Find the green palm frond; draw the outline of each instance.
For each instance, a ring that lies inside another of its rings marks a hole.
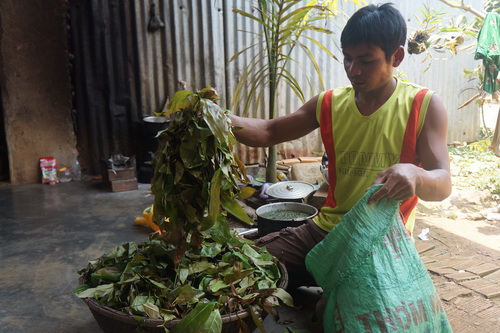
[[[284,84],[299,97],[301,101],[305,103],[306,97],[304,91],[299,82],[289,69],[291,64],[303,69],[293,57],[296,47],[304,52],[314,68],[315,79],[319,80],[320,89],[325,89],[324,81],[320,71],[320,67],[309,46],[300,41],[304,39],[331,57],[337,59],[333,53],[319,41],[313,38],[313,34],[329,34],[333,32],[325,27],[328,20],[342,12],[338,9],[338,0],[313,0],[304,5],[302,0],[256,0],[251,12],[236,9],[232,11],[249,19],[259,27],[258,31],[251,33],[256,37],[252,45],[243,49],[231,57],[231,61],[251,50],[257,50],[257,54],[251,58],[240,78],[232,97],[231,104],[232,109],[238,109],[243,116],[256,116],[257,109],[250,113],[251,108],[263,96],[269,97],[268,104],[269,119],[275,118],[276,95],[280,85]],[[309,77],[310,72],[305,75],[309,89],[313,92],[313,86]],[[367,3],[362,0],[350,0],[357,5]],[[273,163],[270,155],[269,163]]]

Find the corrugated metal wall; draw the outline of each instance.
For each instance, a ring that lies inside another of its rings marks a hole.
[[[161,109],[167,99],[180,89],[197,90],[209,85],[216,87],[222,98],[221,104],[227,107],[242,70],[254,54],[246,52],[233,62],[229,62],[230,57],[252,43],[253,35],[243,32],[257,29],[249,20],[232,12],[233,7],[251,11],[252,0],[125,0],[71,0],[72,45],[75,56],[74,66],[75,102],[80,146],[91,162],[89,168],[97,172],[99,159],[108,156],[111,151],[119,150],[126,154],[137,154],[140,149],[141,118]],[[464,68],[471,69],[475,66],[472,51],[465,51],[446,60],[435,61],[431,69],[424,73],[427,64],[421,62],[425,55],[408,55],[400,69],[409,80],[437,91],[444,101],[449,113],[449,141],[471,141],[475,139],[479,128],[479,114],[474,105],[458,110],[458,106],[474,94],[475,83],[469,83],[462,73]],[[303,139],[278,145],[279,159],[322,151],[319,133],[315,131]],[[327,88],[348,84],[341,63],[327,56],[312,45],[311,50],[317,53]],[[445,12],[459,14],[458,10],[451,9],[437,0],[421,1],[397,1],[396,6],[408,21],[410,35],[418,25],[414,16],[425,3],[433,9],[443,8]],[[338,38],[348,17],[340,16],[328,27],[336,32],[332,35],[315,35],[314,37],[330,47],[341,60]],[[302,103],[289,89],[282,89],[278,96],[280,116],[295,111]],[[291,69],[300,80],[303,87],[307,86],[307,74],[315,72],[304,54],[298,50],[294,56],[300,66]],[[240,146],[240,155],[246,163],[263,161],[265,150]],[[157,16],[166,24],[164,28],[154,31],[147,30],[153,4]],[[254,104],[258,118],[268,114],[264,100]],[[340,1],[343,10],[348,14],[354,11],[354,6]],[[306,98],[311,98],[322,89],[316,85],[312,91],[307,89]],[[482,6],[482,0],[471,0],[466,2],[479,10]]]
[[[78,149],[84,171],[89,174],[100,174],[100,159],[109,158],[111,152],[120,152],[127,156],[135,155],[140,146],[142,113],[142,102],[138,74],[140,70],[137,54],[137,39],[135,33],[135,15],[133,15],[133,5],[130,1],[110,0],[72,0],[70,4],[70,22],[71,26],[70,43],[70,52],[73,56],[72,71],[74,98],[74,111]]]

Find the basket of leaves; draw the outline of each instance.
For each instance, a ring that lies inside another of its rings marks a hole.
[[[159,145],[155,157],[155,173],[150,187],[154,195],[153,220],[162,230],[152,234],[141,245],[134,242],[125,243],[96,259],[89,261],[87,267],[79,271],[80,283],[73,293],[85,301],[103,332],[133,332],[138,329],[147,332],[249,332],[256,327],[265,332],[262,321],[267,313],[273,313],[273,307],[280,301],[292,306],[291,296],[284,290],[287,284],[286,268],[263,248],[256,247],[252,241],[239,236],[229,229],[228,215],[250,224],[254,223],[239,205],[237,200],[253,194],[252,188],[241,186],[248,182],[244,167],[232,150],[235,140],[228,114],[216,103],[218,96],[213,88],[209,87],[197,92],[180,91],[175,94],[167,112],[172,118],[169,127],[158,134]]]

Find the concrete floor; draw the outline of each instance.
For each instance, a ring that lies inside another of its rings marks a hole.
[[[100,180],[56,184],[52,186],[39,184],[23,185],[0,185],[0,333],[97,333],[101,331],[85,303],[70,293],[78,284],[78,275],[76,271],[86,266],[88,260],[96,258],[120,244],[130,241],[143,242],[152,231],[147,227],[138,226],[133,223],[153,201],[149,184],[139,184],[139,190],[113,193],[104,188]],[[500,332],[500,322],[497,315],[500,311],[499,297],[490,299],[485,296],[480,284],[471,286],[462,281],[451,281],[447,274],[454,271],[458,273],[468,268],[457,265],[456,260],[470,264],[470,252],[462,252],[470,248],[473,253],[484,253],[484,258],[477,258],[473,265],[488,266],[492,274],[478,276],[477,281],[486,283],[498,294],[500,286],[500,253],[485,250],[477,244],[461,241],[456,236],[443,231],[437,239],[426,242],[417,240],[417,248],[429,266],[434,282],[443,302],[450,321],[456,333],[467,332]],[[267,333],[283,333],[287,327],[301,333],[318,333],[311,326],[310,319],[319,296],[317,288],[301,288],[292,294],[297,308],[277,307],[278,317],[268,316],[264,322]],[[482,302],[483,306],[473,313],[461,307],[473,300]],[[417,231],[427,226],[418,220]],[[460,249],[456,244],[465,244]],[[439,230],[433,229],[434,235]]]
[[[39,184],[0,187],[0,206],[2,210],[0,228],[0,331],[8,333],[35,332],[96,332],[100,331],[86,305],[70,293],[77,284],[78,277],[76,270],[85,267],[88,260],[99,256],[117,245],[127,241],[141,241],[148,237],[149,229],[133,225],[134,218],[140,215],[143,209],[152,203],[153,198],[149,193],[149,185],[141,185],[138,191],[110,193],[105,189],[100,181],[60,183],[52,186]]]
[[[154,202],[149,190],[149,184],[139,184],[139,190],[113,193],[104,188],[99,180],[53,184],[53,186],[38,184],[0,186],[0,295],[0,333],[32,333],[36,332],[65,333],[92,333],[101,331],[84,302],[71,294],[72,289],[77,286],[78,275],[76,271],[86,266],[87,261],[111,250],[115,246],[128,241],[144,242],[151,230],[147,227],[133,225],[135,217],[141,216],[143,210]],[[302,305],[296,310],[279,308],[279,318],[268,317],[264,324],[269,333],[280,333],[287,326],[295,328],[309,328],[308,321],[317,298],[317,290],[304,288],[296,293],[295,298],[302,300]]]

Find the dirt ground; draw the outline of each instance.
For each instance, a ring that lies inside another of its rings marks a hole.
[[[496,253],[496,262],[500,264],[500,206],[498,202],[493,200],[489,192],[463,188],[458,187],[454,187],[451,196],[443,202],[426,202],[420,201],[418,206],[417,221],[414,232],[416,238],[424,228],[430,228],[428,236],[442,242],[446,246],[461,253],[465,252],[471,255],[477,252],[479,248],[483,248],[480,252],[489,252]],[[451,239],[442,239],[439,237],[449,238],[453,235],[456,236]],[[451,233],[452,235],[444,237],[443,233],[446,234]]]

